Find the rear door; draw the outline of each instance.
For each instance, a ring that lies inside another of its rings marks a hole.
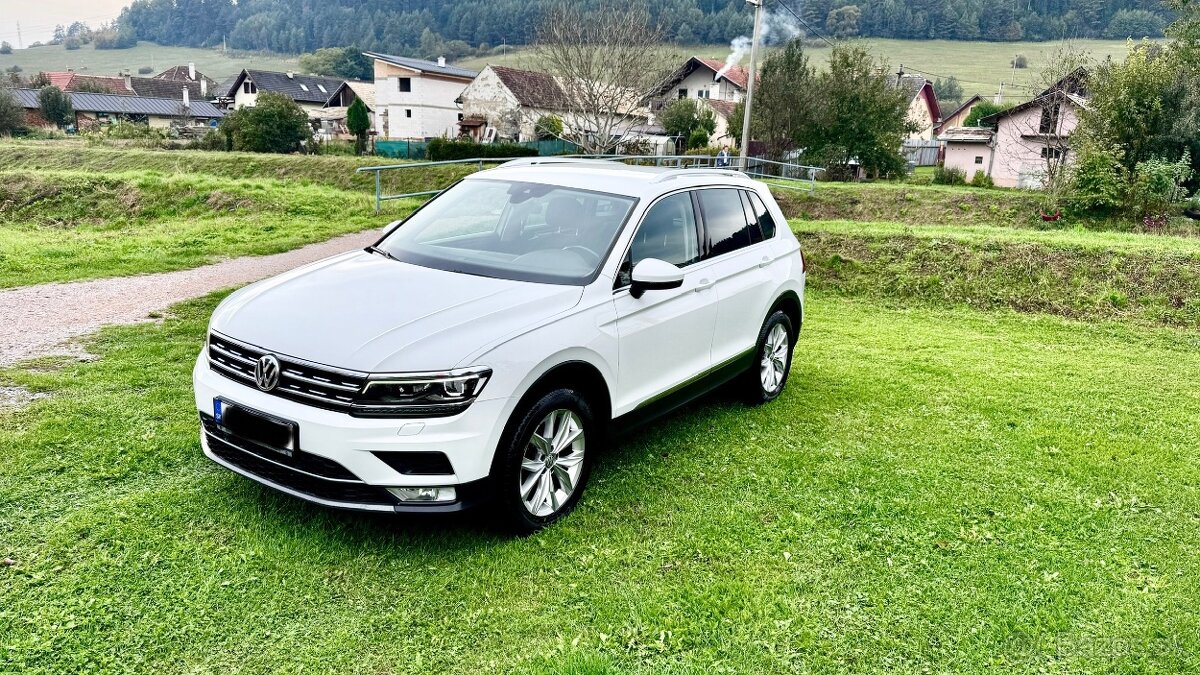
[[[705,237],[705,270],[710,275],[716,291],[717,315],[712,344],[712,365],[721,366],[753,349],[770,303],[773,289],[769,269],[774,260],[770,239],[766,240],[756,218],[752,217],[753,205],[743,189],[732,188],[710,188],[697,191]]]

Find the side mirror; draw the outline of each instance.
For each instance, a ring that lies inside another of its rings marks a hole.
[[[632,281],[629,294],[634,298],[639,298],[648,290],[667,290],[682,287],[684,276],[683,270],[672,264],[658,259],[648,258],[637,263],[632,273]]]

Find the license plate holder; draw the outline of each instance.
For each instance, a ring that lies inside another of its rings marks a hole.
[[[299,447],[299,424],[219,398],[214,398],[214,419],[218,427],[240,440],[247,441],[257,446],[291,457]]]

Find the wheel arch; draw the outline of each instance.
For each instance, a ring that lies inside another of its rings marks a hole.
[[[798,294],[794,291],[790,290],[786,290],[777,297],[767,314],[768,317],[776,311],[783,311],[791,321],[793,325],[793,334],[791,337],[794,344],[798,338],[803,321],[803,306]]]

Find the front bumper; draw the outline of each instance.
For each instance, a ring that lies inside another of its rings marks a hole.
[[[448,512],[464,510],[488,498],[491,463],[504,423],[503,415],[506,399],[477,400],[469,409],[453,417],[420,420],[406,419],[365,419],[309,406],[270,395],[226,378],[210,369],[202,353],[193,372],[196,404],[200,414],[202,447],[206,456],[225,468],[287,494],[328,507],[373,512]],[[301,446],[292,458],[230,435],[213,421],[213,401],[216,397],[299,424]],[[402,473],[379,457],[386,452],[442,453],[449,462],[449,473]],[[386,487],[454,486],[456,502],[400,502]]]

